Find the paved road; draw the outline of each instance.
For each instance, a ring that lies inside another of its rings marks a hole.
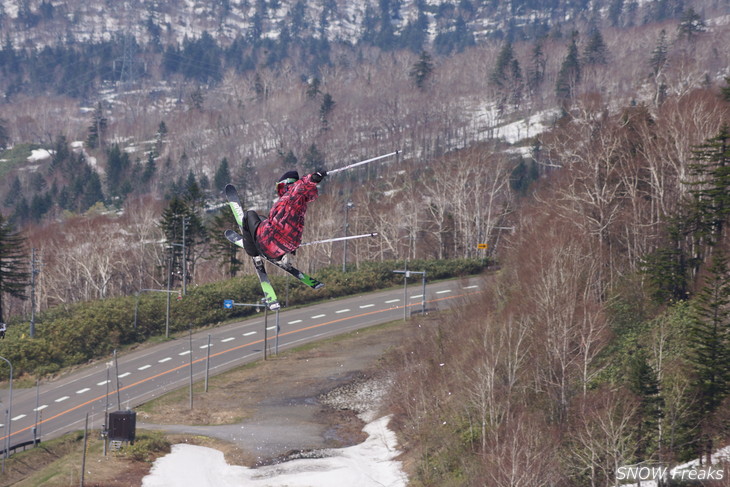
[[[46,440],[83,428],[88,413],[90,428],[102,428],[106,411],[132,408],[172,390],[189,386],[191,373],[194,381],[204,380],[207,369],[211,375],[263,358],[264,342],[268,353],[274,352],[278,343],[279,350],[358,329],[399,319],[421,311],[424,298],[420,282],[404,288],[330,301],[303,308],[282,310],[278,313],[260,313],[254,318],[179,337],[113,358],[83,368],[58,380],[31,389],[14,389],[11,411],[7,410],[8,390],[0,390],[0,411],[4,411],[0,427],[0,450],[5,448],[9,416],[11,431],[9,442],[11,447],[36,437]],[[425,296],[427,312],[457,304],[479,292],[484,283],[479,277],[465,280],[453,280],[428,284]]]

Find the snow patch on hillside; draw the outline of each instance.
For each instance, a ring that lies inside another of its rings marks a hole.
[[[227,464],[222,452],[211,448],[185,444],[173,445],[171,453],[157,460],[154,464],[149,475],[143,479],[142,487],[186,487],[192,485],[199,487],[238,487],[244,485],[248,487],[340,487],[348,485],[363,487],[406,487],[407,479],[401,468],[401,463],[394,459],[399,455],[395,434],[387,427],[390,416],[385,416],[368,424],[364,429],[368,436],[367,440],[361,444],[346,448],[322,451],[323,458],[300,459],[254,469]]]

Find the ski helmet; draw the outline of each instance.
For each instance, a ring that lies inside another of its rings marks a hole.
[[[295,171],[288,171],[282,175],[279,179],[276,184],[276,189],[279,196],[282,196],[285,192],[288,185],[293,183],[299,180],[299,176],[298,172],[294,170]]]

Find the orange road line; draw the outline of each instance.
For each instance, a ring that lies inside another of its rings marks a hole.
[[[279,334],[279,336],[286,336],[353,319],[403,308],[404,306],[396,306],[388,309],[377,310],[346,317]],[[37,426],[45,423],[107,397],[110,394],[104,394],[37,422],[32,425],[13,432],[9,435],[11,437],[29,430]],[[146,378],[119,388],[117,392],[123,391],[163,376],[180,370],[184,368],[190,367],[190,362],[167,370]],[[210,355],[211,358],[264,342],[265,340],[261,339],[221,351]],[[455,295],[457,296],[449,296],[428,300],[425,302],[430,303],[457,298],[478,293],[476,291]],[[207,357],[194,360],[193,364],[205,361]],[[405,306],[422,306],[421,302],[417,303],[407,304]],[[4,440],[8,435],[0,436],[0,440]],[[274,337],[266,339],[270,340]]]

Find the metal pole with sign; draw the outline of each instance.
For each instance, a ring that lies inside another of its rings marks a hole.
[[[406,311],[408,307],[407,292],[407,281],[408,277],[412,274],[418,274],[422,275],[422,286],[423,290],[422,299],[422,313],[425,314],[426,308],[426,271],[412,271],[406,269],[402,270],[395,270],[391,272],[399,274],[404,274],[404,321],[407,317]]]
[[[486,243],[478,243],[477,245],[477,249],[480,250],[487,250],[488,248],[488,244]],[[486,258],[486,252],[483,253],[482,262],[482,266],[486,265],[485,264]]]
[[[234,306],[247,306],[259,308],[264,307],[264,342],[263,346],[264,356],[264,360],[268,359],[267,358],[266,348],[268,339],[267,334],[268,308],[268,306],[264,304],[244,303],[237,303],[230,299],[224,299],[223,305],[225,309],[233,309]],[[277,335],[278,333],[278,309],[277,311]]]

